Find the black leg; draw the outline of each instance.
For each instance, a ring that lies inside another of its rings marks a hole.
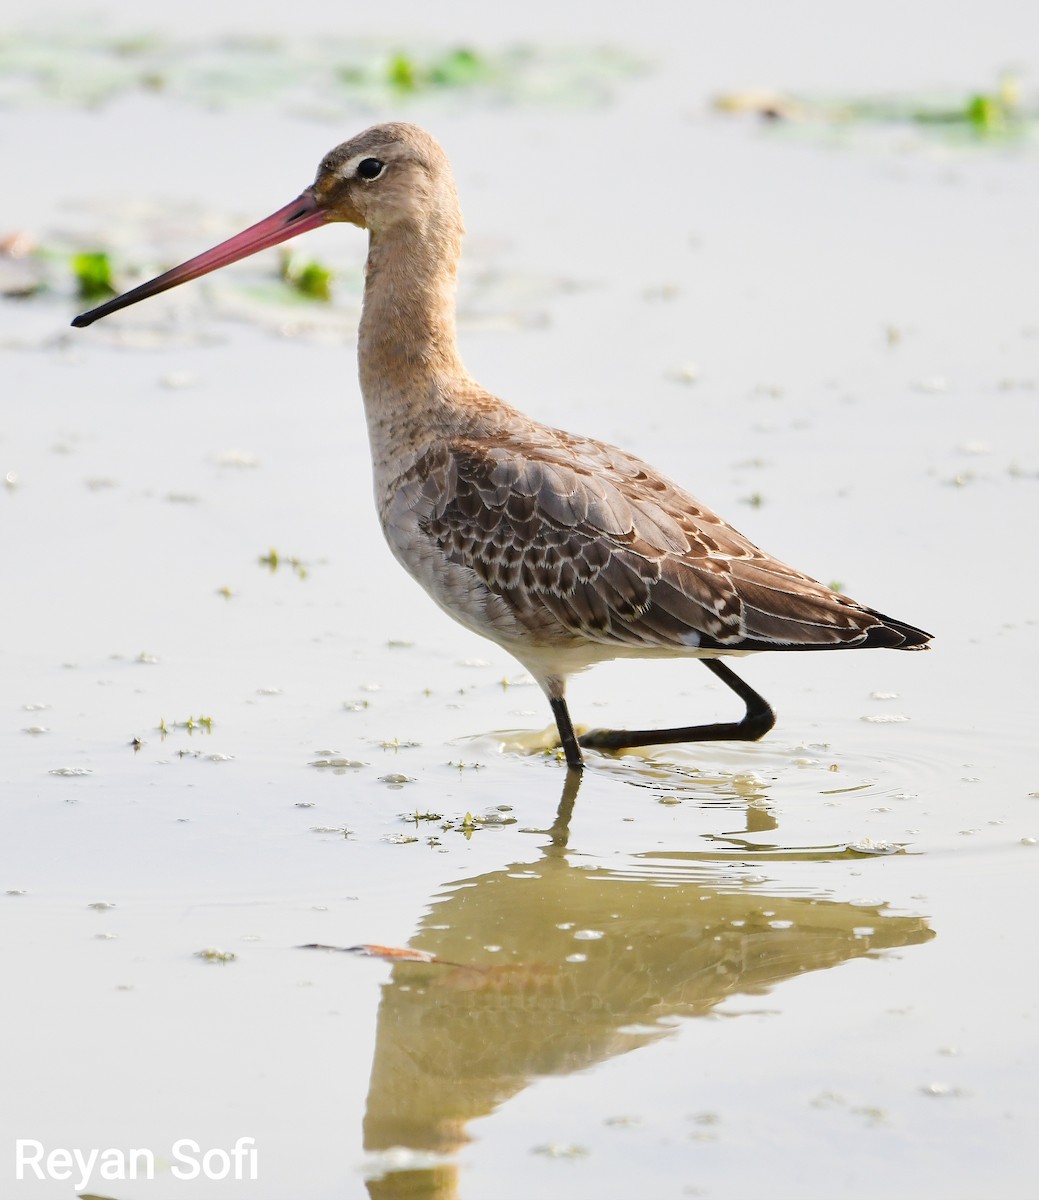
[[[651,745],[714,740],[734,740],[755,741],[763,736],[775,725],[775,714],[766,701],[717,658],[706,658],[699,660],[743,700],[746,706],[746,714],[740,721],[661,730],[624,731],[620,730],[594,730],[577,739],[578,745],[592,749],[615,750]],[[565,734],[563,743],[569,765],[573,765]],[[563,727],[554,701],[553,708],[562,735]],[[571,736],[573,732],[565,707],[560,700]]]
[[[568,769],[572,771],[581,771],[584,767],[584,762],[579,742],[574,730],[564,698],[550,698],[550,703],[560,736]]]

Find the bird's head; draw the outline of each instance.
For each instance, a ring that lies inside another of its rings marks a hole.
[[[123,308],[208,273],[331,221],[347,222],[369,230],[375,239],[405,227],[434,253],[447,251],[447,244],[460,238],[461,224],[453,180],[446,156],[434,138],[419,127],[403,123],[389,123],[373,126],[329,152],[322,160],[314,183],[289,204],[239,234],[163,274],[75,318],[71,324],[80,328]]]

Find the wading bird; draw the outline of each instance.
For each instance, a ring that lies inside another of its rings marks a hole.
[[[923,650],[932,635],[845,597],[765,553],[704,505],[636,457],[618,448],[540,424],[485,391],[469,376],[458,354],[455,330],[455,282],[464,229],[450,165],[437,140],[412,124],[390,123],[372,127],[325,155],[313,184],[290,204],[222,244],[73,320],[77,327],[328,222],[343,221],[368,230],[369,246],[358,344],[359,372],[371,447],[377,509],[387,541],[397,559],[448,614],[511,653],[540,684],[550,703],[569,769],[583,768],[582,747],[607,750],[716,739],[757,740],[772,728],[776,717],[768,704],[720,659],[765,650],[794,651],[871,647]],[[566,679],[575,672],[616,657],[696,657],[743,700],[747,711],[740,721],[657,730],[596,730],[577,737],[565,702]]]

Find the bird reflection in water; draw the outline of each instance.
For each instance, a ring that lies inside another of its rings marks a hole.
[[[569,783],[541,857],[451,884],[435,899],[410,944],[436,961],[396,961],[382,990],[364,1127],[364,1144],[371,1166],[368,1188],[372,1200],[453,1200],[459,1194],[455,1153],[468,1141],[468,1123],[490,1113],[538,1076],[569,1074],[670,1036],[676,1018],[703,1017],[732,996],[765,993],[787,979],[933,938],[924,919],[811,895],[770,894],[767,883],[749,882],[701,852],[631,856],[622,870],[595,866],[566,852],[568,824],[576,787]],[[411,1169],[395,1169],[385,1154],[395,1147],[412,1152]],[[768,855],[769,861],[805,857],[804,850]],[[836,848],[811,857],[834,858],[848,851]]]

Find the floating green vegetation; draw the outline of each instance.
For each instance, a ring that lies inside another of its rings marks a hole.
[[[303,295],[309,298],[325,301],[331,301],[331,288],[332,272],[317,262],[310,262],[301,268],[298,273],[289,279],[290,284]]]
[[[208,734],[212,734],[213,720],[212,716],[201,716],[197,718],[190,716],[184,721],[176,721],[168,722],[161,717],[157,730],[163,738],[169,735],[176,729],[183,729],[191,735],[200,730]]]
[[[490,102],[596,103],[609,97],[611,84],[641,71],[645,65],[628,51],[606,48],[558,48],[515,46],[489,51],[469,45],[406,44],[331,37],[230,36],[187,41],[155,33],[105,31],[87,26],[13,31],[0,35],[0,107],[46,104],[96,106],[133,92],[159,94],[204,107],[275,104],[297,114],[338,120],[359,106],[374,109],[401,98],[479,94]]]
[[[947,91],[894,96],[813,99],[768,89],[757,89],[723,94],[715,98],[716,110],[728,113],[753,113],[769,120],[775,127],[810,131],[844,132],[868,128],[903,130],[962,144],[1001,144],[1036,140],[1039,129],[1039,100],[1026,101],[1018,78],[1006,73],[989,89],[959,93]]]
[[[287,263],[273,250],[233,266],[215,281],[179,291],[172,309],[162,297],[138,309],[125,327],[121,315],[99,326],[101,338],[128,348],[153,347],[165,341],[180,344],[187,338],[205,341],[204,331],[185,328],[184,311],[207,316],[249,323],[279,336],[332,344],[347,344],[355,337],[363,289],[363,241],[344,237],[316,262],[290,256]],[[68,307],[70,315],[99,302],[85,297],[70,265],[75,255],[101,252],[107,256],[107,276],[118,291],[155,273],[157,264],[169,265],[191,256],[214,239],[214,227],[230,235],[244,222],[195,204],[173,205],[181,237],[170,245],[170,207],[132,202],[79,207],[91,223],[83,232],[52,231],[35,239],[23,231],[0,237],[0,296]],[[460,282],[459,321],[463,326],[520,329],[543,324],[543,304],[574,289],[573,281],[562,277],[521,275],[502,267],[496,250],[483,260],[474,252]],[[119,242],[109,242],[110,230],[120,229]],[[93,273],[103,282],[106,275],[103,265]],[[172,376],[166,386],[180,386]]]
[[[86,251],[73,254],[71,261],[71,267],[76,282],[77,292],[80,299],[87,301],[102,299],[115,294],[116,289],[113,283],[111,263],[108,254],[102,251]]]
[[[480,815],[475,815],[471,811],[467,811],[461,820],[446,820],[441,827],[444,831],[451,831],[460,832],[468,838],[475,832],[482,829],[508,826],[517,823],[517,818],[510,816],[511,806],[503,805]]]
[[[394,750],[418,748],[422,743],[414,740],[402,740],[397,737],[392,738],[394,739],[384,740],[380,743],[381,748],[385,750]]]
[[[332,301],[332,292],[333,270],[315,261],[299,264],[291,251],[282,253],[281,278],[298,294],[308,299],[328,302]]]
[[[306,565],[299,559],[295,557],[284,558],[272,547],[267,554],[259,556],[258,561],[261,566],[266,566],[273,575],[283,563],[290,567],[302,581],[307,578],[308,572]]]
[[[423,60],[412,54],[401,52],[393,54],[387,66],[387,80],[394,89],[401,92],[413,92],[428,88],[467,88],[482,84],[493,84],[496,73],[496,66],[493,59],[467,47],[456,47]]]

